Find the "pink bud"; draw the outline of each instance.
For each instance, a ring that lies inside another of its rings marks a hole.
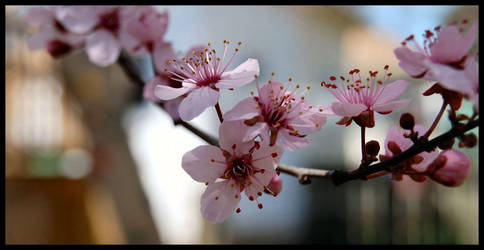
[[[278,176],[280,175],[275,174],[273,178],[271,180],[267,187],[268,191],[269,190],[271,191],[269,193],[275,196],[282,190],[282,179]]]
[[[462,184],[469,174],[471,169],[471,160],[466,154],[459,151],[452,149],[450,149],[443,152],[431,163],[427,169],[427,173],[429,177],[433,180],[442,184],[446,186],[453,187],[458,186]]]

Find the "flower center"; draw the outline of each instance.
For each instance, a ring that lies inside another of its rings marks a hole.
[[[107,13],[100,16],[100,27],[102,27],[114,33],[115,34],[117,34],[120,25],[119,20],[119,18],[118,9],[114,9],[116,10]]]

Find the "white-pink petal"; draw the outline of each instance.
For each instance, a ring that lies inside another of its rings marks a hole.
[[[235,187],[230,187],[230,181],[226,180],[227,181],[212,183],[208,185],[206,191],[202,194],[201,203],[201,211],[204,218],[214,223],[219,223],[223,221],[233,213],[235,209],[238,205],[240,201],[240,192],[237,191]]]
[[[259,115],[260,111],[260,108],[257,102],[251,97],[249,97],[241,101],[235,106],[224,114],[224,120],[239,120],[243,119],[243,120],[252,118],[255,116]]]
[[[164,85],[157,85],[154,89],[154,96],[162,100],[170,100],[176,98],[185,94],[192,90],[193,90],[197,87],[193,84],[185,84],[180,88],[176,88]]]
[[[259,65],[258,60],[250,58],[246,61],[233,70],[229,72],[224,72],[221,77],[221,79],[216,83],[216,87],[221,88],[234,88],[239,87],[251,82],[255,79],[254,75],[259,75]]]
[[[182,167],[195,181],[202,182],[207,182],[212,183],[218,178],[222,176],[226,168],[225,159],[220,148],[214,146],[208,145],[202,145],[184,154],[182,160]]]
[[[90,61],[101,67],[105,67],[114,63],[118,58],[121,52],[121,48],[118,40],[114,37],[112,33],[102,29],[94,32],[89,35],[86,40],[86,50]]]
[[[227,121],[223,120],[225,121],[220,125],[219,130],[219,147],[231,153],[233,152],[232,146],[235,144],[236,146],[235,153],[240,156],[240,155],[248,153],[250,148],[254,145],[253,142],[243,142],[243,138],[244,138],[247,127],[241,120],[235,121]]]
[[[193,89],[191,92],[189,92],[187,97],[181,102],[179,108],[179,112],[181,119],[185,121],[189,121],[201,114],[204,110],[211,106],[213,106],[218,102],[219,96],[219,92],[209,87],[201,87]]]
[[[331,105],[331,109],[336,115],[340,116],[344,116],[351,117],[359,115],[359,114],[367,109],[366,105],[358,103],[349,103],[333,102]]]
[[[409,99],[404,99],[380,104],[376,104],[371,107],[371,110],[381,113],[387,113],[405,106],[409,104],[412,100],[411,98],[407,98]]]
[[[89,31],[94,28],[94,26],[98,24],[99,20],[97,14],[96,7],[90,6],[59,6],[55,8],[55,13],[56,17],[63,26],[70,31],[76,33],[85,33]]]
[[[257,123],[251,126],[246,126],[245,136],[243,137],[243,141],[247,142],[250,141],[254,140],[258,135],[261,135],[262,138],[264,134],[265,135],[266,135],[271,132],[267,124],[268,123],[262,122],[257,122]]]
[[[403,80],[395,80],[397,81],[391,83],[384,86],[382,91],[377,98],[375,104],[383,104],[392,100],[398,97],[403,94],[403,93],[406,89],[411,83],[407,81]]]
[[[284,129],[280,129],[278,133],[276,143],[276,145],[286,150],[292,151],[308,146],[312,143],[312,140],[296,136],[290,135],[288,130]]]

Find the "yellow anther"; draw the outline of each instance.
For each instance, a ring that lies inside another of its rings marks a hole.
[[[318,110],[321,112],[324,110],[321,108]]]
[[[298,84],[297,83],[296,88],[300,88],[300,85]]]
[[[269,80],[268,83],[271,84],[272,82],[273,81]],[[273,92],[274,91],[270,92],[273,93]]]
[[[310,109],[314,106],[310,105],[309,108]]]
[[[239,49],[237,48],[235,48],[235,51],[239,51]]]
[[[206,182],[205,181],[205,185],[208,185],[210,183]]]
[[[308,85],[307,88],[308,90],[312,87]]]
[[[212,43],[208,42],[208,46],[212,45],[210,44]]]
[[[235,199],[239,199],[237,198],[239,197],[238,194],[235,194],[234,198],[235,196]]]
[[[184,60],[185,60],[185,57],[182,57],[179,59]]]
[[[287,80],[292,81],[292,78],[291,77]]]
[[[173,58],[173,62],[176,62],[176,58]]]
[[[239,47],[242,43],[240,40],[238,43]]]
[[[171,61],[166,62],[169,64],[171,64]]]
[[[261,107],[258,105],[254,108],[259,109]]]
[[[256,74],[255,73],[254,78],[258,78],[258,75]]]
[[[249,94],[254,95],[254,92],[252,91],[249,92],[251,93]]]
[[[220,198],[217,196],[216,195],[215,200],[218,200]]]
[[[165,73],[168,69],[166,68],[164,68]]]
[[[212,163],[215,162],[215,161],[212,157],[210,160]]]
[[[300,99],[303,100],[306,98],[303,96],[302,95]]]
[[[315,123],[315,127],[319,127],[319,124],[317,123]]]
[[[284,87],[282,86],[280,86],[281,91]]]
[[[272,72],[271,75],[274,76],[275,74],[275,72]]]

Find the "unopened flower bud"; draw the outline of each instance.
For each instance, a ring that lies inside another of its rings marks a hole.
[[[62,41],[58,40],[55,40],[48,42],[46,49],[54,58],[58,58],[68,53],[72,50],[72,46]]]
[[[279,175],[275,174],[271,180],[267,187],[267,191],[266,189],[265,192],[271,194],[275,196],[282,190],[282,180]]]
[[[477,144],[477,136],[473,133],[471,133],[463,136],[465,137],[459,143],[459,147],[466,147],[470,148],[476,146]]]
[[[401,115],[400,120],[400,126],[404,129],[408,130],[412,130],[413,129],[415,125],[415,121],[413,115],[409,113],[405,113]]]
[[[374,140],[367,142],[365,148],[366,146],[366,153],[371,156],[375,156],[379,153],[380,147],[378,142]]]
[[[429,166],[426,171],[428,176],[433,180],[443,185],[451,187],[455,187],[461,185],[470,173],[471,169],[471,160],[466,154],[459,151],[453,149],[449,149],[441,153]]]

